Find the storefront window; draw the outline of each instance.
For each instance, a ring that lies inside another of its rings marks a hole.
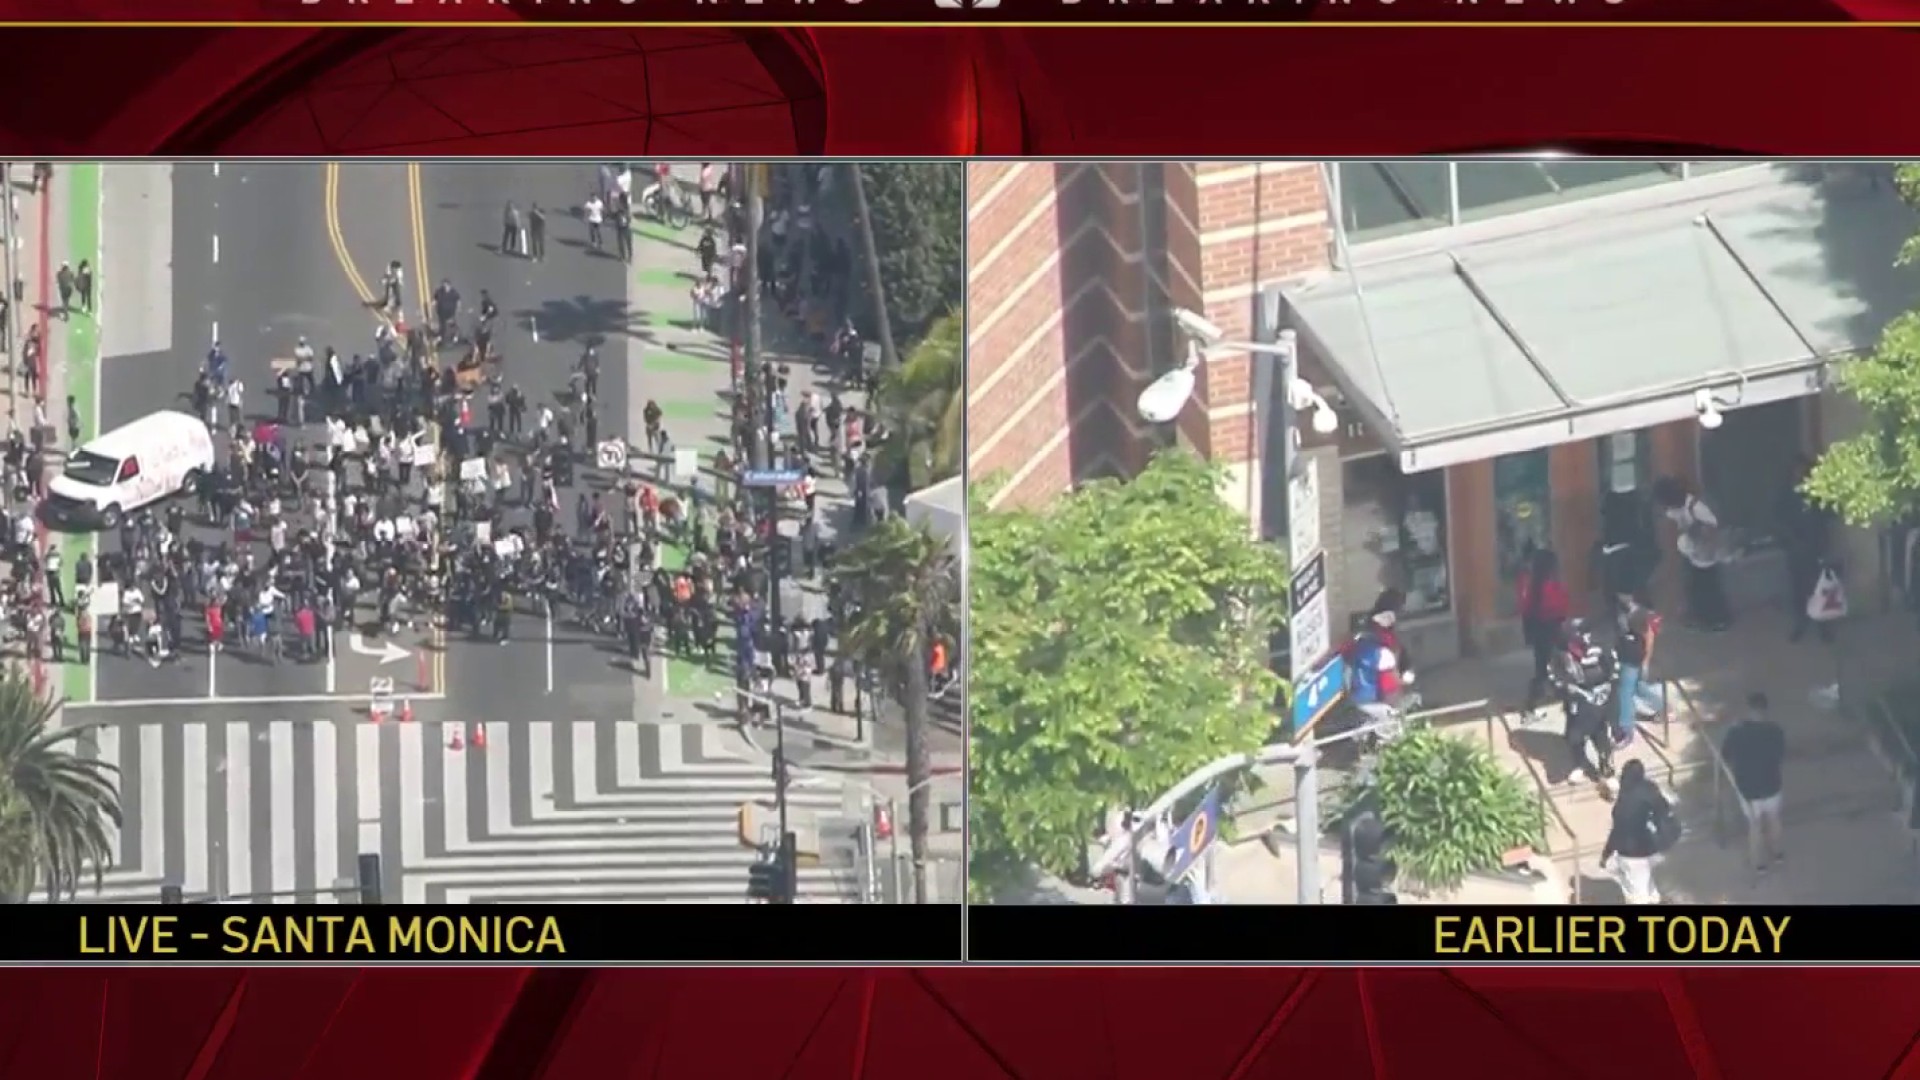
[[[1679,179],[1681,171],[1676,163],[1641,161],[1604,162],[1555,160],[1531,162],[1468,162],[1458,165],[1459,198],[1462,220],[1473,221],[1631,189]]]
[[[1446,162],[1411,161],[1407,162],[1343,162],[1335,166],[1338,179],[1341,222],[1350,243],[1356,243],[1449,225],[1451,216],[1450,167]]]
[[[1406,593],[1405,617],[1414,618],[1446,612],[1451,604],[1446,518],[1446,484],[1443,470],[1403,475],[1389,455],[1376,455],[1343,463],[1343,540],[1348,608],[1363,613],[1383,589],[1398,588]]]
[[[1602,493],[1629,493],[1649,490],[1652,482],[1651,453],[1650,437],[1645,430],[1612,434],[1599,439],[1598,459],[1600,470],[1598,490]]]
[[[1702,485],[1708,505],[1714,510],[1736,551],[1761,550],[1775,545],[1779,513],[1787,490],[1797,474],[1797,462],[1802,453],[1801,426],[1802,399],[1790,399],[1726,412],[1720,427],[1701,432],[1700,455]]]
[[[1543,449],[1502,456],[1493,461],[1495,536],[1498,572],[1504,587],[1499,590],[1496,603],[1502,615],[1510,617],[1518,613],[1513,585],[1535,551],[1551,547],[1551,493],[1549,452]]]

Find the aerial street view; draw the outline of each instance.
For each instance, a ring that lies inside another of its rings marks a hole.
[[[697,162],[12,164],[8,170],[7,444],[7,681],[0,685],[0,894],[12,899],[193,903],[817,902],[957,903],[962,896],[958,521],[962,173],[959,165],[767,165]]]
[[[971,896],[993,903],[1222,903],[1859,904],[1916,902],[1920,721],[1913,667],[1920,519],[1920,375],[1920,166],[1799,162],[1541,161],[970,164],[967,359]]]

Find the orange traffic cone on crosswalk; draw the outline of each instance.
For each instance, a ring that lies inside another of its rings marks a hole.
[[[487,744],[487,740],[485,732],[484,722],[475,726],[471,740],[471,745],[476,749],[485,749]]]
[[[446,747],[452,751],[459,751],[463,750],[465,745],[459,725],[455,725],[450,739]]]
[[[386,717],[387,706],[385,702],[377,699],[370,702],[368,708],[368,713],[370,721],[375,724],[381,723]]]
[[[401,698],[398,705],[397,718],[400,722],[411,722],[414,718],[413,708],[409,698]]]

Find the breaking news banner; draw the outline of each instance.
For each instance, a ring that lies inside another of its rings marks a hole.
[[[1355,963],[1675,962],[1689,964],[1780,962],[1887,962],[1920,960],[1920,942],[1911,931],[1911,907],[1620,907],[1608,912],[1577,908],[1536,912],[1520,906],[1183,906],[1119,905],[971,906],[968,915],[968,959],[985,962],[1073,962],[1077,961]]]
[[[341,906],[295,907],[194,904],[147,907],[129,905],[27,904],[13,906],[0,939],[0,963],[118,962],[297,963],[304,962],[405,963],[844,962],[953,962],[961,957],[961,908],[957,905],[595,905],[491,906],[479,908]]]
[[[507,23],[682,23],[814,25],[875,23],[964,24],[975,22],[1055,24],[1165,24],[1381,22],[1463,23],[1750,22],[1858,22],[1868,17],[1823,0],[1753,0],[1717,5],[1688,4],[1675,0],[153,0],[137,13],[142,23],[403,23],[412,25]],[[124,4],[94,6],[69,0],[0,0],[0,22],[112,22],[127,15]]]

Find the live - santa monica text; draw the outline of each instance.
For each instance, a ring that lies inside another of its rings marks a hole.
[[[152,957],[204,951],[207,944],[215,944],[220,952],[233,956],[323,957],[352,955],[416,957],[564,956],[567,951],[558,920],[552,916],[502,915],[329,915],[230,915],[221,919],[218,932],[183,928],[180,917],[168,915],[138,915],[82,916],[78,926],[78,952],[83,955]]]

